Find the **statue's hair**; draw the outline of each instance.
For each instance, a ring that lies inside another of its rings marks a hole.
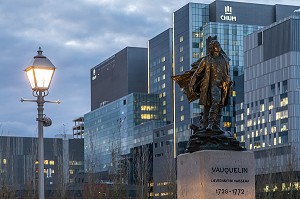
[[[216,42],[220,43],[216,40],[211,40],[209,44],[208,50],[210,51],[206,54],[211,54],[212,52],[213,43],[214,45]],[[227,61],[230,61],[230,59],[224,51],[220,45],[221,51],[220,52],[223,56],[226,60],[227,58]]]

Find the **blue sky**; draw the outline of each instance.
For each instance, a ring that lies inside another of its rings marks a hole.
[[[90,81],[89,73],[90,69],[99,63],[127,46],[147,47],[148,40],[172,26],[172,13],[189,2],[188,0],[76,0],[69,1],[57,0],[38,1],[34,0],[1,0],[0,5],[0,91],[0,135],[19,136],[37,136],[37,124],[35,120],[37,114],[36,103],[20,102],[21,97],[32,99],[31,89],[24,70],[33,57],[37,54],[38,47],[42,46],[43,54],[48,57],[57,68],[46,100],[61,100],[62,104],[45,104],[45,114],[51,118],[53,122],[52,126],[44,129],[44,137],[50,137],[65,132],[71,134],[73,124],[72,120],[90,111]],[[268,4],[279,4],[300,5],[300,0],[239,0],[239,2],[246,2]],[[210,0],[192,1],[199,3],[212,3]]]

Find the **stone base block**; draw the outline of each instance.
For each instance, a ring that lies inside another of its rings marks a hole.
[[[178,156],[177,163],[177,199],[242,199],[255,199],[255,164],[253,152],[243,151],[208,150],[205,150],[192,153],[187,153]]]

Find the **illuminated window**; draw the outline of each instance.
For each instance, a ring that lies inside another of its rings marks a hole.
[[[265,118],[266,117],[262,116],[262,123],[265,123]]]
[[[183,42],[183,38],[184,39],[182,35],[179,40],[181,41],[179,42]]]
[[[269,110],[273,109],[274,107],[274,101],[270,101],[272,102],[269,102]]]
[[[166,67],[164,65],[162,68],[162,71],[165,71]]]
[[[180,47],[180,52],[183,52],[183,46]]]
[[[153,114],[141,114],[141,119],[154,119],[154,118]]]
[[[39,164],[39,163],[36,159],[35,164]]]
[[[165,73],[162,77],[163,81],[165,78]]]
[[[272,140],[274,141],[274,145],[277,145],[277,142],[276,137]]]
[[[280,132],[281,130],[281,132],[289,130],[288,129],[288,124],[286,123],[282,123],[281,126]]]
[[[280,100],[280,106],[282,107],[288,105],[288,97],[286,97]]]
[[[180,110],[183,111],[184,110],[184,106],[181,106]]]
[[[232,91],[232,96],[235,97],[236,95],[236,91]]]
[[[165,56],[164,58],[163,56],[161,59],[161,62],[165,62],[166,60]]]
[[[180,62],[182,62],[184,59],[182,55],[180,58]]]
[[[276,133],[276,126],[272,126],[271,129],[271,133]]]
[[[7,160],[5,159],[2,160],[2,161],[5,166],[7,164]]]
[[[251,114],[250,113],[250,108],[247,108],[247,115]]]
[[[50,160],[49,163],[50,165],[54,165],[55,163],[55,161],[54,160]]]
[[[167,84],[163,83],[162,86],[162,88],[165,88],[165,85]]]
[[[264,104],[260,104],[260,110],[261,112],[265,111],[265,105]]]
[[[166,114],[166,109],[164,109],[163,112],[163,114]]]
[[[287,118],[288,116],[288,110],[283,110],[285,111],[276,112],[276,120],[283,119]]]
[[[281,138],[280,136],[278,139],[278,144],[281,144],[282,143]]]
[[[180,120],[180,121],[184,121],[184,115],[181,115]]]
[[[44,160],[44,164],[47,165],[49,164],[49,161],[48,160]]]
[[[70,175],[74,174],[74,170],[69,170],[69,174],[72,174]]]
[[[163,104],[164,107],[166,105],[166,101],[164,99]]]
[[[250,144],[249,147],[250,150],[252,150],[252,144]]]
[[[245,142],[245,140],[244,135],[242,135],[240,140],[241,142]]]
[[[145,106],[141,106],[141,110],[144,111],[151,111],[156,110],[156,107],[155,106],[151,106],[143,105]]]
[[[180,68],[180,72],[182,72],[184,69],[182,65]]]
[[[247,127],[253,126],[252,125],[252,121],[253,120],[249,119],[247,121]]]
[[[195,58],[200,58],[200,53],[194,52],[192,57]]]
[[[223,122],[223,126],[226,127],[231,127],[232,123],[231,125],[231,122]]]

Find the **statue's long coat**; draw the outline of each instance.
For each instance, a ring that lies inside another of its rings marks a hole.
[[[208,55],[202,58],[201,58],[196,62],[192,65],[192,69],[188,71],[181,75],[173,76],[172,79],[178,83],[180,87],[184,89],[184,93],[186,94],[189,102],[195,101],[193,100],[199,99],[199,104],[211,106],[211,98],[209,90],[210,81],[210,71],[211,65],[210,60],[212,59],[211,55]],[[221,100],[220,105],[224,106],[228,104],[228,100],[230,96],[231,83],[230,79],[229,68],[229,61],[227,57],[225,57],[221,54],[226,63],[226,68],[227,74],[226,74],[228,81],[225,81],[222,86]],[[193,88],[191,93],[190,86]]]

